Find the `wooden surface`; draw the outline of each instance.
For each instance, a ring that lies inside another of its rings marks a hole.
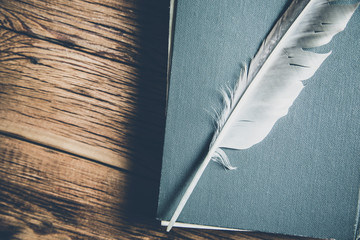
[[[174,229],[168,234],[155,218],[161,163],[161,156],[165,115],[166,64],[168,27],[168,0],[53,0],[0,0],[0,239],[255,239],[295,239],[299,238],[257,233],[247,233],[205,230]]]

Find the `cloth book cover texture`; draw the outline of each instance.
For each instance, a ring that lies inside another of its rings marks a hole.
[[[336,35],[330,43],[316,50],[320,52],[332,52],[311,79],[304,81],[305,87],[289,110],[288,114],[279,120],[265,139],[249,149],[237,151],[225,150],[236,170],[228,171],[217,163],[210,162],[177,221],[187,223],[320,238],[355,239],[359,230],[360,143],[360,13],[357,9],[343,32]],[[241,65],[255,55],[261,43],[289,4],[288,0],[223,0],[177,0],[175,7],[172,51],[164,148],[158,208],[158,219],[168,221],[174,212],[191,178],[207,151],[215,129],[212,115],[215,109],[222,109],[222,98],[220,90],[227,85],[232,86],[239,76]]]

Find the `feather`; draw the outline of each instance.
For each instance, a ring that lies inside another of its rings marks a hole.
[[[260,142],[267,136],[277,120],[286,115],[291,105],[304,87],[302,81],[310,78],[331,53],[321,54],[306,50],[324,45],[331,41],[334,35],[343,30],[359,4],[330,4],[331,0],[294,0],[275,25],[262,44],[254,58],[250,62],[249,67],[243,67],[238,81],[233,90],[224,91],[224,108],[218,116],[216,129],[207,154],[198,169],[178,205],[167,227],[167,232],[171,229],[177,219],[210,160],[213,159],[225,163],[226,168],[231,168],[228,157],[222,149],[246,149]]]

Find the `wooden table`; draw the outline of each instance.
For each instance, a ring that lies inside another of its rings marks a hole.
[[[0,239],[300,239],[289,237],[257,233],[246,233],[204,230],[174,229],[168,234],[155,218],[160,173],[165,113],[166,70],[169,0],[52,0],[0,0],[0,218]]]

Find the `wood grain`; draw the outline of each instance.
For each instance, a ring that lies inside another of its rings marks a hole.
[[[126,63],[133,62],[139,54],[140,49],[138,36],[140,25],[139,11],[146,9],[144,5],[152,5],[142,1],[122,1],[121,3],[116,1],[85,1],[81,0],[67,1],[34,1],[2,1],[1,21],[2,27],[21,33],[54,42],[64,46],[94,54],[99,54],[115,60],[126,62]],[[144,7],[138,7],[141,3]]]
[[[43,9],[50,16],[57,15],[61,8],[76,15],[78,11],[70,6],[51,5],[36,0],[36,4],[44,4],[49,7],[20,2],[6,1],[2,12],[3,22],[8,23],[1,29],[0,82],[1,113],[2,127],[10,122],[30,131],[36,131],[40,136],[50,134],[98,147],[103,149],[97,155],[107,156],[107,163],[130,170],[128,157],[132,154],[139,156],[138,149],[134,150],[138,141],[137,135],[141,134],[144,151],[161,145],[162,128],[164,120],[165,70],[167,44],[166,23],[162,29],[162,40],[153,45],[143,44],[154,48],[144,47],[136,53],[130,52],[126,63],[120,62],[118,57],[110,58],[104,57],[110,50],[104,51],[105,46],[110,47],[110,43],[95,37],[86,37],[87,43],[71,40],[83,46],[69,48],[67,42],[62,37],[51,41],[47,38],[67,34],[69,38],[89,34],[97,35],[101,33],[81,27],[82,33],[77,27],[71,32],[65,32],[62,21],[56,21],[57,25],[51,21],[48,28],[42,22],[36,22],[34,15],[39,14],[38,9]],[[130,51],[121,39],[121,29],[115,34],[114,30],[122,24],[124,29],[132,28],[131,37],[137,41],[132,48],[142,47],[141,38],[147,35],[136,26],[136,21],[130,22],[133,13],[129,10],[124,12],[119,7],[117,15],[124,15],[128,21],[109,21],[115,26],[108,26],[109,33],[102,38],[113,34],[119,37],[111,40],[118,46],[118,55],[124,54],[123,48]],[[94,7],[87,9],[85,4],[83,10],[89,10],[86,14],[91,20],[98,19],[91,14]],[[108,13],[104,10],[102,18],[106,18],[109,13],[112,17],[115,6],[110,7]],[[48,29],[60,29],[63,32],[51,36]],[[85,24],[81,14],[80,19],[72,20],[75,24],[80,21]],[[147,61],[147,67],[133,67]],[[142,160],[147,164],[149,157],[143,154]],[[166,14],[157,20],[167,21]],[[160,62],[156,58],[160,53],[163,57]],[[79,51],[87,46],[93,50]],[[67,15],[63,15],[64,21],[68,21]],[[145,50],[152,53],[138,53]],[[149,163],[146,167],[151,168],[153,164]],[[150,24],[157,24],[153,19]],[[152,133],[159,134],[153,138]],[[101,48],[95,45],[104,44]],[[157,107],[151,108],[150,103]],[[155,68],[153,62],[159,65]],[[142,6],[138,11],[147,6]]]
[[[74,50],[69,50],[62,46],[10,32],[2,29],[2,48],[12,45],[11,49],[3,51],[1,58],[2,66],[0,74],[1,80],[1,119],[5,122],[22,125],[24,129],[31,129],[35,127],[40,136],[48,132],[91,145],[109,149],[108,151],[126,152],[126,136],[130,134],[132,130],[123,125],[129,124],[129,118],[134,118],[136,95],[136,87],[124,87],[122,78],[130,77],[123,73],[118,75],[125,66],[114,64],[108,60],[80,53]],[[27,59],[37,59],[35,64]],[[126,101],[133,103],[127,105]],[[123,145],[117,145],[120,141]],[[21,106],[20,110],[17,106]]]
[[[166,68],[169,0],[150,1],[146,0],[69,0],[0,0],[0,239],[248,239],[252,240],[269,239],[300,239],[268,234],[186,229],[175,229],[168,234],[155,218],[161,163],[161,156],[165,116]]]

